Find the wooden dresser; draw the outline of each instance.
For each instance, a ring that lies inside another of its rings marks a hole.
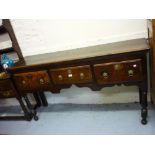
[[[60,93],[60,89],[69,88],[73,84],[79,87],[88,87],[94,91],[99,90],[104,87],[123,84],[128,86],[129,85],[137,85],[139,88],[140,99],[140,103],[142,107],[141,111],[142,121],[142,125],[147,123],[146,117],[147,119],[147,68],[146,57],[149,47],[145,39],[135,39],[131,40],[108,44],[88,47],[51,53],[25,57],[25,61],[18,62],[14,67],[7,70],[10,73],[18,91],[19,91],[21,95],[27,93],[31,93],[39,91],[50,91],[53,93]]]

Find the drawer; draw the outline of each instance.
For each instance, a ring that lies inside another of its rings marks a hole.
[[[0,98],[11,98],[16,96],[16,95],[15,91],[11,90],[6,90],[8,91],[0,91]]]
[[[0,80],[0,91],[12,90],[13,89],[14,91],[14,87],[11,81],[12,80],[7,79],[5,80]]]
[[[0,98],[8,98],[15,97],[16,96],[16,92],[13,85],[12,81],[8,79],[3,80],[5,79],[1,80],[0,81]]]
[[[94,65],[95,78],[99,84],[106,84],[119,83],[123,82],[138,81],[142,80],[143,76],[142,71],[142,64],[141,59],[137,59],[135,60],[130,60],[118,62],[114,62],[99,64]]]
[[[142,63],[140,59],[136,61],[132,61],[125,63],[124,62],[125,69],[124,73],[125,72],[124,80],[128,80],[128,81],[132,80],[135,81],[139,81],[143,79]]]
[[[27,91],[43,90],[48,90],[50,87],[50,80],[47,72],[45,71],[38,71],[34,72],[30,72],[24,73],[15,74],[13,78],[14,78],[15,83],[19,90],[25,90],[23,91],[29,90]]]
[[[66,68],[52,69],[50,71],[51,76],[54,84],[71,84],[84,83],[88,83],[92,81],[92,76],[91,72],[90,67],[89,65],[84,65],[86,66],[79,66]]]

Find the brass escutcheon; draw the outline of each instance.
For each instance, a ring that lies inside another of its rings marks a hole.
[[[68,69],[68,74],[71,74],[71,69]]]
[[[121,67],[121,65],[119,64],[115,64],[114,67],[115,70],[119,70]]]
[[[23,79],[22,84],[26,84],[26,81],[24,80]]]
[[[85,77],[84,73],[80,73],[80,79],[84,79],[84,75]]]
[[[63,80],[63,76],[62,75],[58,75],[58,79],[61,80]]]

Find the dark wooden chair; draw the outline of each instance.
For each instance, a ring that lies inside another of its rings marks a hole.
[[[32,105],[26,94],[25,95],[21,95],[16,88],[13,81],[11,77],[5,70],[1,65],[0,68],[0,99],[9,98],[16,98],[18,101],[20,106],[24,113],[23,115],[14,115],[0,116],[0,120],[29,120],[29,121],[34,117],[35,120],[38,120],[38,118],[36,115],[36,111],[34,107]],[[5,54],[9,55],[13,60],[14,58],[15,63],[17,63],[21,61],[24,61],[24,58],[19,45],[15,34],[13,28],[9,19],[3,19],[2,21],[2,25],[0,25],[0,35],[2,38],[4,37],[11,40],[12,45],[11,46],[0,49],[0,55]],[[25,102],[26,104],[23,103]]]

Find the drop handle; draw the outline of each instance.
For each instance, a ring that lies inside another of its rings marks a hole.
[[[108,72],[103,71],[101,74],[104,79],[107,79],[109,76]]]
[[[134,75],[134,71],[132,70],[128,70],[128,76],[131,77]]]
[[[39,84],[44,84],[44,79],[42,78],[40,78],[39,82],[41,83]]]

